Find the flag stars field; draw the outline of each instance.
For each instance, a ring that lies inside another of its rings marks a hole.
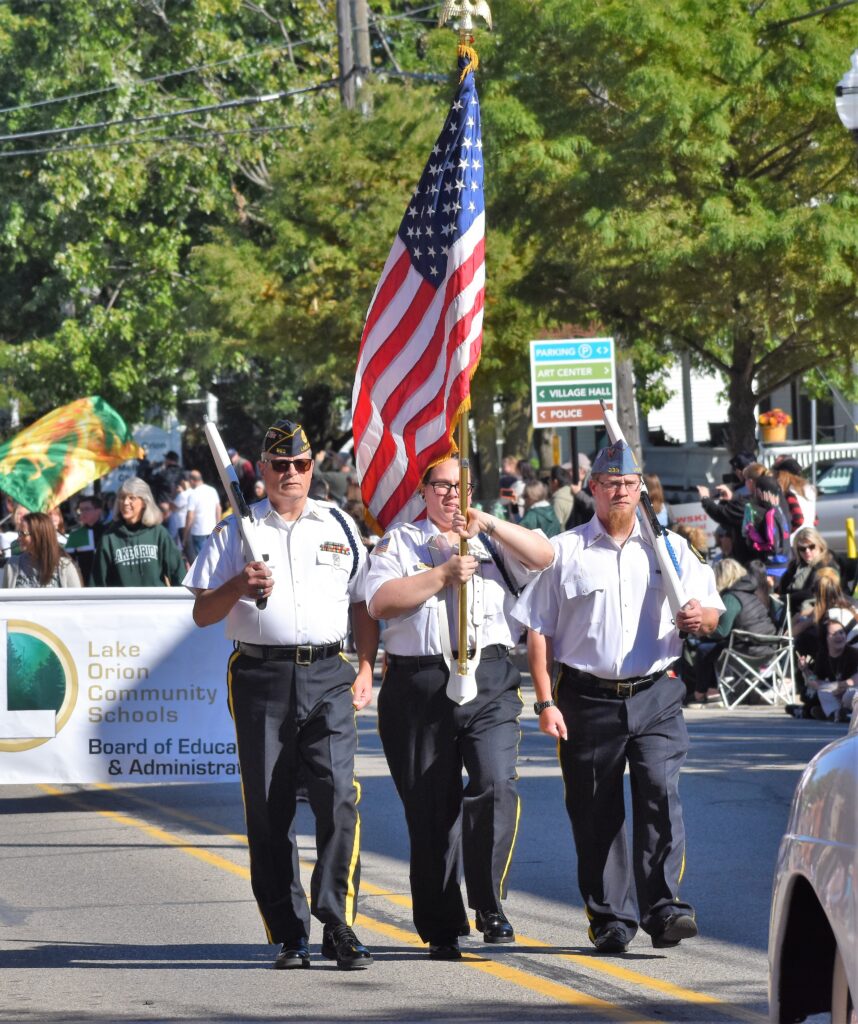
[[[472,67],[460,52],[462,78],[444,124],[406,210],[367,315],[353,395],[355,454],[367,511],[381,529],[397,519],[411,519],[421,511],[423,503],[413,497],[426,466],[450,453],[452,425],[468,400],[470,380],[480,356],[485,283],[483,169],[479,108]],[[440,247],[428,241],[435,238],[445,240]]]

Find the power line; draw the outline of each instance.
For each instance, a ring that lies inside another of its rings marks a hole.
[[[112,85],[4,108],[0,108],[0,115],[4,114],[53,105],[64,102],[101,95],[118,90],[124,85],[129,85],[133,88],[223,66],[254,57],[267,52],[280,52],[309,44],[318,40],[311,38],[282,45],[272,45],[219,61],[166,72],[146,78],[126,83],[119,83]]]
[[[245,134],[254,135],[283,130],[291,130],[300,129],[303,125],[282,123],[273,125],[266,125],[240,129],[195,129],[196,134],[178,134],[153,136],[147,132],[134,133],[121,139],[110,140],[100,143],[83,143],[5,152],[0,152],[0,159],[19,156],[40,155],[56,153],[100,150],[127,145],[136,145],[165,142],[185,142],[191,144],[202,136],[222,136]]]
[[[86,124],[36,130],[28,132],[0,135],[0,142],[16,141],[32,138],[40,138],[61,134],[78,134],[85,131],[98,130],[114,127],[123,127],[155,121],[251,106],[284,99],[301,94],[319,91],[339,85],[339,79],[331,79],[318,84],[254,96],[243,97],[218,103],[187,108],[172,112],[142,115],[128,119],[119,119]]]
[[[0,115],[32,109],[41,108],[65,102],[107,94],[122,88],[123,84],[132,88],[217,68],[249,59],[270,52],[277,53],[291,50],[320,41],[318,36],[276,45],[272,44],[262,48],[219,61],[187,67],[132,81],[25,103],[0,109]],[[437,8],[440,4],[434,3],[400,15],[376,15],[376,20],[383,22],[406,20],[425,21],[414,16]]]

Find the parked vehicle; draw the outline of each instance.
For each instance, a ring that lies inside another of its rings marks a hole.
[[[820,532],[831,550],[841,556],[846,554],[846,533],[845,522],[848,517],[853,518],[858,526],[858,459],[847,459],[834,462],[816,478],[818,494],[816,509]]]
[[[769,940],[769,995],[770,1021],[774,1024],[797,1021],[814,1014],[822,1014],[834,1024],[858,1024],[858,850],[858,714],[853,714],[850,731],[821,750],[805,769],[794,796],[787,829],[780,846],[774,883]]]

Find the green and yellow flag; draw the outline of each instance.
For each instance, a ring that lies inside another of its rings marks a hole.
[[[76,401],[52,411],[0,446],[0,489],[31,511],[46,512],[126,460],[143,457],[144,452],[133,439],[125,420],[98,395]]]

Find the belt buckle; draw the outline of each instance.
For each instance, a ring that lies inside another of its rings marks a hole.
[[[296,665],[308,666],[313,663],[313,645],[297,645],[296,650]],[[305,651],[307,655],[303,655]]]
[[[634,693],[634,688],[636,684],[634,682],[624,681],[618,681],[616,691],[618,697],[626,698],[631,697]]]

